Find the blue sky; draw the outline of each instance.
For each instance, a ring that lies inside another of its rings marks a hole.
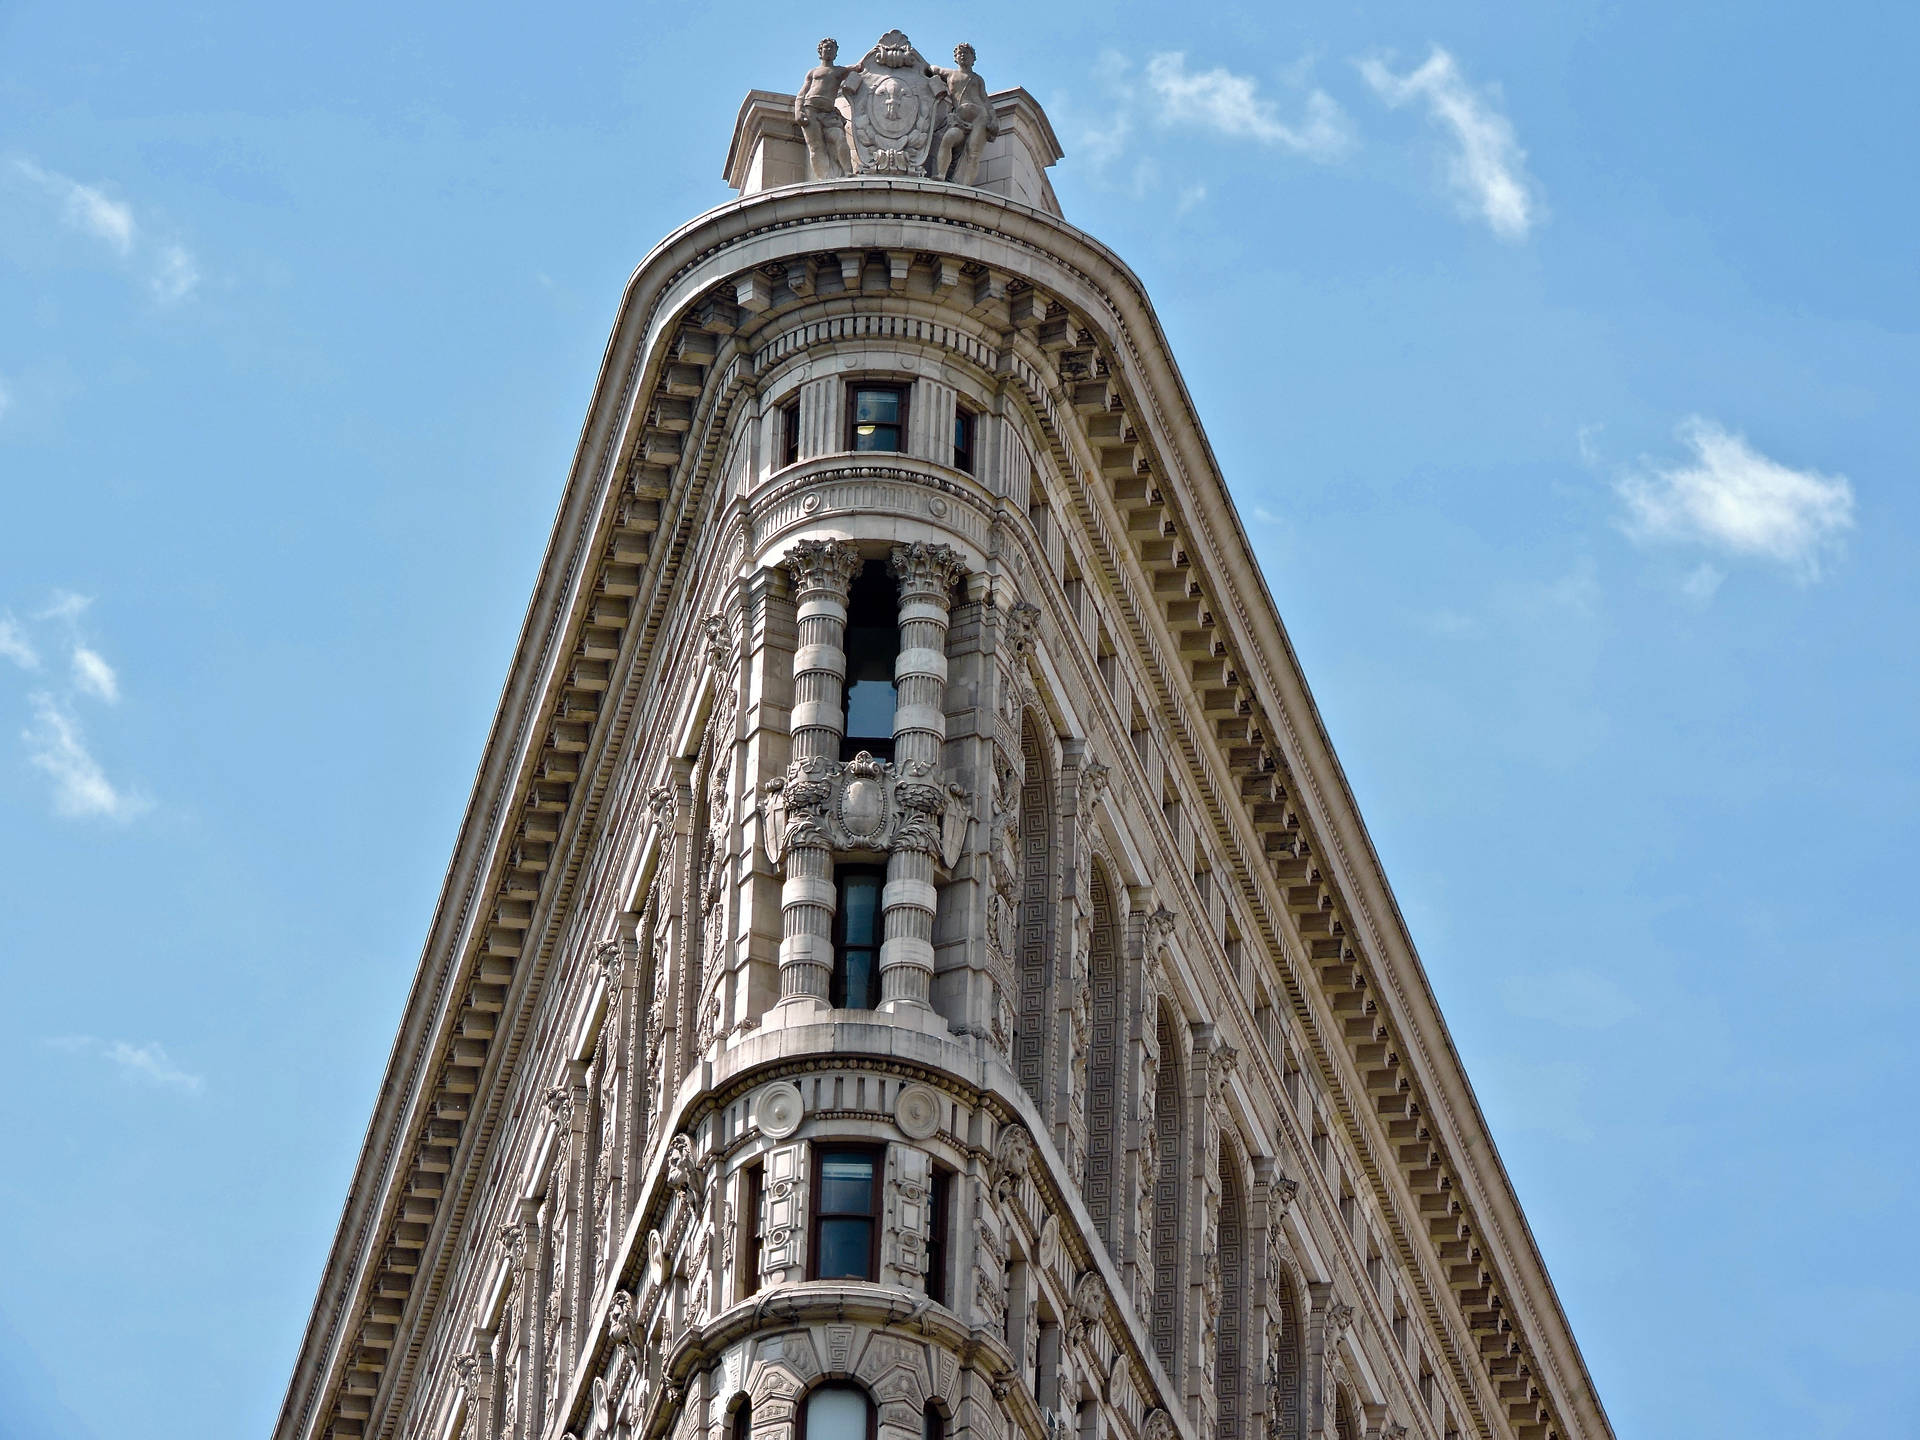
[[[1892,7],[1685,4],[967,7],[126,6],[0,2],[0,1133],[0,1438],[260,1436],[281,1396],[625,277],[657,237],[726,196],[719,173],[742,92],[792,86],[824,33],[857,48],[897,23],[931,55],[969,38],[989,84],[1035,91],[1070,152],[1054,176],[1068,218],[1112,244],[1144,277],[1168,331],[1608,1409],[1621,1435],[1816,1436],[1920,1431],[1916,1153],[1894,1124],[1917,1080],[1914,893],[1920,414],[1912,13]]]

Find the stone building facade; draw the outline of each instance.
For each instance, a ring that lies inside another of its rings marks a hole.
[[[1043,113],[1023,90],[989,93],[964,52],[937,68],[894,31],[849,67],[826,45],[796,94],[750,93],[726,165],[738,197],[675,231],[640,264],[624,296],[513,665],[276,1434],[282,1439],[533,1440],[1605,1440],[1608,1427],[1146,296],[1120,260],[1062,218],[1045,170],[1060,155]]]

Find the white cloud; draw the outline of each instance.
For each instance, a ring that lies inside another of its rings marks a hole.
[[[38,667],[39,657],[23,629],[10,613],[0,614],[0,655],[24,669],[34,669]]]
[[[12,391],[4,380],[0,378],[0,419],[4,419],[12,407],[13,401]]]
[[[72,657],[73,682],[79,690],[111,704],[117,702],[119,695],[117,676],[112,667],[96,652],[85,646],[75,646]]]
[[[201,279],[198,266],[191,252],[179,242],[164,242],[155,247],[146,239],[130,205],[110,198],[101,188],[83,183],[19,157],[10,168],[57,202],[61,219],[68,227],[106,243],[122,260],[142,259],[150,295],[161,304],[174,304],[191,296]]]
[[[1175,215],[1184,215],[1190,212],[1205,201],[1208,191],[1205,183],[1196,183],[1182,188],[1176,202]]]
[[[1158,103],[1162,121],[1198,125],[1231,137],[1252,139],[1321,161],[1336,159],[1352,145],[1352,136],[1344,111],[1327,93],[1315,88],[1307,98],[1304,118],[1297,124],[1284,123],[1272,101],[1260,95],[1257,80],[1221,68],[1189,73],[1184,52],[1168,52],[1151,56],[1146,67],[1147,82]]]
[[[197,1095],[204,1087],[203,1077],[185,1070],[176,1064],[157,1040],[139,1046],[123,1040],[109,1041],[90,1036],[62,1036],[47,1041],[50,1046],[68,1053],[98,1057],[113,1065],[126,1078],[164,1089],[171,1089]]]
[[[1838,549],[1843,535],[1854,525],[1854,493],[1847,478],[1791,469],[1757,452],[1742,437],[1703,417],[1691,416],[1680,424],[1678,438],[1693,452],[1690,460],[1666,465],[1647,463],[1642,471],[1622,477],[1615,486],[1627,508],[1626,529],[1636,539],[1653,542],[1671,541],[1700,543],[1732,555],[1770,560],[1785,566],[1803,583],[1819,578],[1822,558]]]
[[[81,183],[59,173],[46,170],[25,159],[14,161],[15,170],[60,201],[63,221],[71,227],[105,241],[123,257],[131,254],[136,240],[137,227],[130,206],[110,199],[101,189]]]
[[[193,257],[185,248],[177,244],[169,244],[163,248],[150,282],[151,292],[157,300],[164,304],[176,303],[188,297],[198,285],[200,276]]]
[[[1584,1029],[1607,1029],[1636,1013],[1635,1003],[1622,987],[1609,978],[1583,970],[1568,970],[1559,972],[1522,974],[1510,977],[1503,988],[1507,1008],[1518,1016]]]
[[[1536,184],[1525,171],[1525,157],[1508,118],[1467,84],[1451,54],[1436,45],[1426,63],[1404,76],[1395,76],[1378,58],[1361,61],[1360,72],[1377,95],[1392,109],[1416,99],[1424,100],[1430,120],[1449,134],[1457,148],[1448,160],[1448,178],[1469,211],[1482,219],[1503,239],[1523,240],[1543,216]]]
[[[55,813],[72,818],[102,817],[122,821],[130,820],[147,809],[147,802],[112,784],[87,748],[77,724],[50,695],[43,692],[31,696],[36,722],[22,733],[30,763],[53,780]]]
[[[55,591],[47,606],[36,612],[36,619],[74,621],[92,605],[92,597],[66,591]]]

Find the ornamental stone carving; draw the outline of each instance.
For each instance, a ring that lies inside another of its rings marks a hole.
[[[940,113],[942,124],[930,173],[932,177],[970,186],[977,182],[982,151],[996,132],[996,119],[984,80],[972,69],[976,56],[973,45],[964,42],[954,47],[954,68],[934,67],[932,72],[944,85],[945,93]]]
[[[954,47],[954,67],[931,67],[900,30],[886,32],[856,66],[839,66],[837,40],[824,38],[816,48],[820,63],[805,74],[791,111],[805,143],[809,179],[822,182],[858,174],[930,177],[967,185],[977,184],[982,153],[998,127],[985,81],[973,68],[976,56],[970,43]]]
[[[767,1086],[754,1101],[753,1110],[755,1123],[763,1134],[775,1139],[785,1139],[797,1131],[805,1116],[804,1100],[799,1088],[789,1081],[780,1081]]]
[[[960,859],[968,822],[969,798],[960,788],[931,778],[934,767],[924,761],[909,761],[902,767],[861,752],[848,762],[833,762],[815,756],[792,763],[784,776],[768,782],[764,788],[768,820],[764,842],[769,861],[778,869],[790,851],[799,846],[824,846],[830,849],[876,851],[910,850],[933,854],[949,869]]]
[[[1032,1157],[1032,1141],[1026,1130],[1018,1125],[1008,1125],[1002,1129],[995,1146],[991,1172],[995,1199],[1003,1202],[1015,1193],[1019,1184],[1029,1173]]]
[[[807,150],[809,178],[818,181],[842,178],[853,173],[853,163],[848,146],[846,118],[838,106],[841,90],[851,69],[837,65],[838,45],[834,38],[821,39],[816,50],[821,64],[808,71],[794,100],[793,117],[801,129]]]
[[[924,1085],[903,1086],[896,1100],[895,1119],[902,1132],[911,1138],[921,1140],[931,1137],[939,1127],[940,1115],[940,1102],[936,1092]]]
[[[1038,630],[1039,607],[1027,601],[1018,601],[1009,611],[1006,622],[1006,637],[1008,650],[1016,666],[1022,666],[1034,653]]]
[[[945,87],[905,34],[896,29],[887,32],[840,83],[847,105],[856,167],[861,174],[926,175]]]

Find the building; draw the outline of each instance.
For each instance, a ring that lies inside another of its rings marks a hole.
[[[434,923],[276,1432],[281,1439],[554,1440],[1376,1440],[1605,1440],[1611,1434],[1145,293],[1119,259],[1064,221],[1045,173],[1060,153],[1042,110],[1022,89],[989,94],[964,52],[938,71],[895,31],[848,68],[826,45],[798,95],[750,93],[726,165],[739,197],[683,226],[646,257],[627,287]]]

